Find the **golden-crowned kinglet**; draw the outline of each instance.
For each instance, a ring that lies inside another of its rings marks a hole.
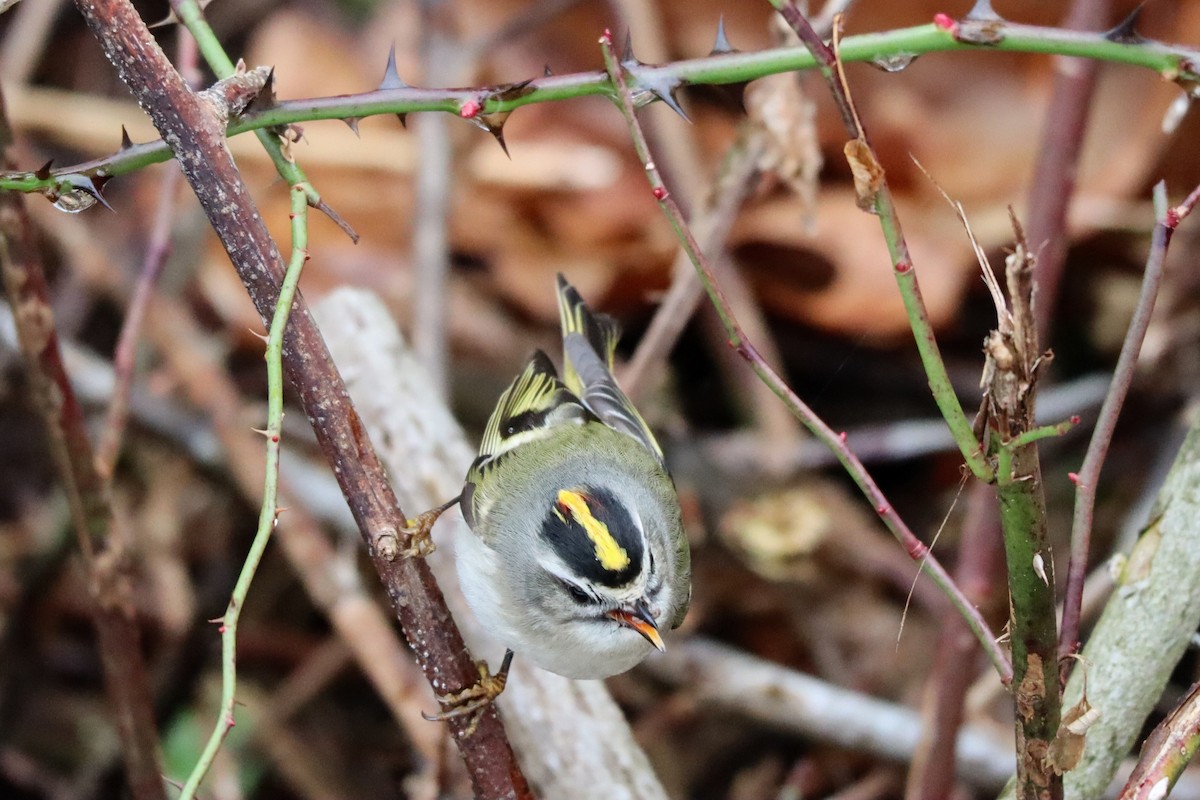
[[[540,350],[500,398],[486,428],[478,456],[468,472],[461,500],[463,515],[475,535],[460,537],[457,560],[460,582],[469,604],[489,631],[512,651],[548,670],[572,678],[602,678],[628,670],[663,645],[659,630],[680,625],[690,601],[690,556],[674,485],[664,466],[662,452],[638,411],[618,386],[611,371],[619,329],[611,317],[591,314],[576,290],[559,275],[558,290],[563,341],[563,374],[560,378],[549,358]]]

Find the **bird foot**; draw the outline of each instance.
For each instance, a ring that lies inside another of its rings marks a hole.
[[[400,533],[406,535],[407,546],[402,550],[397,555],[413,558],[425,558],[437,549],[431,533],[433,526],[443,513],[459,501],[461,497],[456,497],[442,505],[421,513],[415,518],[406,520],[405,526],[400,529]]]
[[[471,715],[471,720],[463,735],[466,739],[474,734],[487,707],[504,691],[513,655],[512,650],[507,650],[500,668],[496,674],[491,674],[487,661],[480,661],[476,663],[479,674],[479,681],[463,690],[435,696],[445,709],[434,715],[422,714],[427,721],[445,721],[456,718]]]

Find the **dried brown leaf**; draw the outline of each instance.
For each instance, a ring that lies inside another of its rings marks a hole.
[[[1062,774],[1074,768],[1082,755],[1087,731],[1100,717],[1100,711],[1090,705],[1085,691],[1077,703],[1066,711],[1054,740],[1047,755],[1047,764],[1058,774]]]
[[[858,206],[865,211],[872,208],[875,198],[883,184],[885,173],[868,144],[860,139],[852,139],[844,144],[844,152],[853,176]]]

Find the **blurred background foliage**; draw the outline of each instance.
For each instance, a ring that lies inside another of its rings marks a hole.
[[[916,571],[849,486],[769,400],[755,399],[754,377],[724,345],[710,309],[700,308],[666,362],[638,382],[638,404],[665,444],[681,493],[696,556],[695,604],[684,633],[714,638],[790,669],[917,709],[932,665],[939,601]],[[648,110],[661,148],[691,151],[690,167],[669,177],[696,206],[751,110],[773,143],[730,231],[727,252],[795,390],[864,452],[895,505],[950,564],[962,518],[960,457],[939,429],[875,218],[858,211],[841,149],[845,135],[818,75],[732,90],[687,87],[680,98],[694,124],[682,127],[660,103]],[[458,119],[441,123],[452,154],[444,174],[448,263],[444,367],[451,406],[467,429],[479,432],[496,397],[536,346],[552,349],[558,323],[552,276],[562,270],[592,303],[624,324],[623,356],[631,354],[671,281],[677,243],[650,195],[620,115],[601,97],[520,108],[504,126],[509,158],[489,135]],[[133,538],[139,603],[170,775],[185,774],[212,719],[220,644],[208,620],[221,614],[255,524],[257,498],[244,495],[212,433],[215,394],[232,390],[247,440],[263,418],[265,387],[259,319],[193,198],[180,190],[171,226],[173,247],[139,356],[133,418],[115,483],[116,506]],[[394,43],[401,77],[415,86],[475,86],[603,67],[596,39],[605,28],[631,29],[634,53],[649,62],[709,53],[720,16],[736,49],[765,49],[781,42],[768,3],[703,0],[443,0],[428,15],[409,0],[220,0],[205,12],[232,55],[273,68],[281,99],[333,95],[375,88]],[[851,64],[848,81],[889,177],[948,366],[967,407],[977,402],[981,339],[995,321],[968,239],[918,162],[965,209],[983,246],[997,264],[1010,241],[1009,206],[1023,219],[1055,70],[1073,68],[1044,56],[974,52],[926,55],[899,72]],[[67,517],[10,332],[0,348],[0,795],[17,798],[121,797],[122,777]],[[420,796],[411,780],[421,760],[277,549],[271,550],[250,595],[239,657],[244,715],[206,787],[210,798]],[[1200,182],[1195,113],[1166,135],[1161,124],[1179,89],[1149,73],[1102,65],[1070,212],[1065,273],[1052,309],[1054,365],[1045,388],[1060,417],[1096,408],[1134,304],[1153,220],[1148,187],[1165,178],[1175,197]],[[702,798],[901,797],[906,766],[764,725],[733,708],[697,705],[685,682],[664,681],[651,665],[609,681],[673,797]],[[410,334],[428,297],[415,277],[413,242],[422,119],[364,118],[355,132],[339,121],[306,124],[293,152],[325,199],[362,235],[357,245],[316,214],[302,291],[312,299],[346,283],[376,290]],[[136,142],[155,136],[70,5],[57,0],[26,0],[0,18],[0,74],[21,168],[76,163],[117,149],[123,124]],[[112,377],[111,356],[159,203],[164,164],[109,183],[104,207],[69,217],[30,197],[52,271],[56,310],[82,396],[100,420]],[[1171,249],[1167,281],[1100,492],[1093,557],[1097,565],[1129,541],[1180,439],[1176,417],[1200,386],[1195,225],[1183,225]],[[1064,553],[1076,469],[1087,439],[1074,433],[1043,448],[1054,540]],[[287,242],[288,194],[251,136],[230,145],[273,233]],[[847,34],[927,23],[936,12],[966,13],[966,3],[858,0],[846,19]],[[1139,30],[1178,44],[1200,42],[1200,3],[1149,3]],[[1009,742],[1006,699],[982,689],[968,703],[967,722]],[[297,475],[323,471],[300,413],[289,415],[285,437]],[[1059,24],[1066,2],[996,2],[998,12],[1023,23]],[[319,517],[336,520],[338,500],[297,493]],[[330,543],[352,567],[358,542],[329,526]],[[998,583],[986,612],[1000,629],[1008,609]],[[1197,678],[1192,656],[1179,669],[1176,694]],[[450,763],[440,768],[448,797],[462,793]],[[142,2],[145,20],[165,18],[166,4]],[[962,782],[958,797],[985,797],[990,788]],[[156,29],[168,53],[175,53],[175,29]],[[412,699],[414,712],[434,705],[422,686]],[[992,679],[982,659],[961,668]],[[1113,22],[1138,4],[1114,1]]]

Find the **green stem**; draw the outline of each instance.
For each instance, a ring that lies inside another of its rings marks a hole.
[[[1018,713],[1016,728],[1018,762],[1017,795],[1023,800],[1038,800],[1062,796],[1061,778],[1053,775],[1045,757],[1055,740],[1061,716],[1053,560],[1047,538],[1045,502],[1036,444],[1029,444],[1012,451],[1012,471],[998,475],[997,488],[1008,569],[1011,606],[1010,628],[1014,694]],[[1044,788],[1039,778],[1049,776],[1050,785]]]
[[[996,25],[999,41],[985,45],[959,40],[953,33],[931,24],[849,37],[840,42],[839,55],[843,63],[885,61],[940,52],[992,50],[1070,56],[1145,68],[1186,87],[1200,80],[1195,64],[1200,62],[1200,53],[1188,48],[1152,42],[1113,42],[1096,33],[1084,33],[1004,22]],[[439,110],[461,115],[467,103],[478,103],[477,115],[509,111],[526,105],[593,95],[612,95],[613,89],[605,71],[593,71],[534,79],[518,91],[503,91],[503,87],[452,89],[397,88],[354,94],[279,102],[277,106],[241,116],[229,126],[229,135],[308,121]],[[817,64],[804,47],[790,47],[743,53],[734,52],[638,68],[647,84],[711,85],[741,83],[777,73],[811,69]],[[0,173],[0,189],[43,192],[59,187],[65,191],[61,176],[71,174],[118,176],[171,158],[171,150],[160,141],[134,146],[103,158],[61,169],[41,178],[31,172]],[[177,0],[175,12],[198,40],[206,58],[220,77],[231,75],[234,68],[205,22],[194,0]],[[280,169],[286,161],[277,142],[265,144]]]
[[[271,324],[265,353],[268,381],[268,418],[265,433],[267,442],[264,493],[257,530],[221,621],[222,655],[222,693],[219,717],[201,755],[181,791],[179,800],[192,800],[223,742],[235,723],[234,714],[237,687],[236,644],[238,623],[248,592],[277,521],[278,470],[283,409],[283,382],[282,349],[283,337],[303,266],[307,258],[307,210],[310,187],[298,184],[291,187],[292,253]]]
[[[907,246],[896,207],[886,177],[886,173],[871,145],[855,109],[840,61],[843,50],[839,28],[836,23],[832,48],[823,42],[793,0],[769,0],[818,64],[841,114],[848,138],[845,153],[854,176],[859,205],[873,210],[878,217],[910,325],[934,400],[972,473],[982,481],[991,482],[994,474],[950,381],[919,287],[914,263]]]
[[[992,482],[995,471],[988,462],[974,431],[971,421],[966,417],[941,356],[934,331],[921,295],[915,267],[911,259],[889,187],[884,179],[873,200],[874,210],[878,217],[893,266],[893,271],[933,398],[947,425],[966,463],[976,477],[985,482]]]
[[[196,40],[201,54],[219,80],[235,75],[237,69],[207,21],[197,0],[171,0],[174,13]],[[292,187],[302,186],[308,205],[318,208],[322,200],[301,168],[284,153],[279,137],[269,129],[260,127],[255,130],[255,134],[271,159],[281,177]],[[235,133],[231,126],[230,135]]]
[[[1025,432],[1019,435],[1011,441],[1005,444],[1004,447],[1014,449],[1048,438],[1053,438],[1063,435],[1069,431],[1080,421],[1078,417],[1073,417],[1069,420],[1052,425],[1042,426]]]

